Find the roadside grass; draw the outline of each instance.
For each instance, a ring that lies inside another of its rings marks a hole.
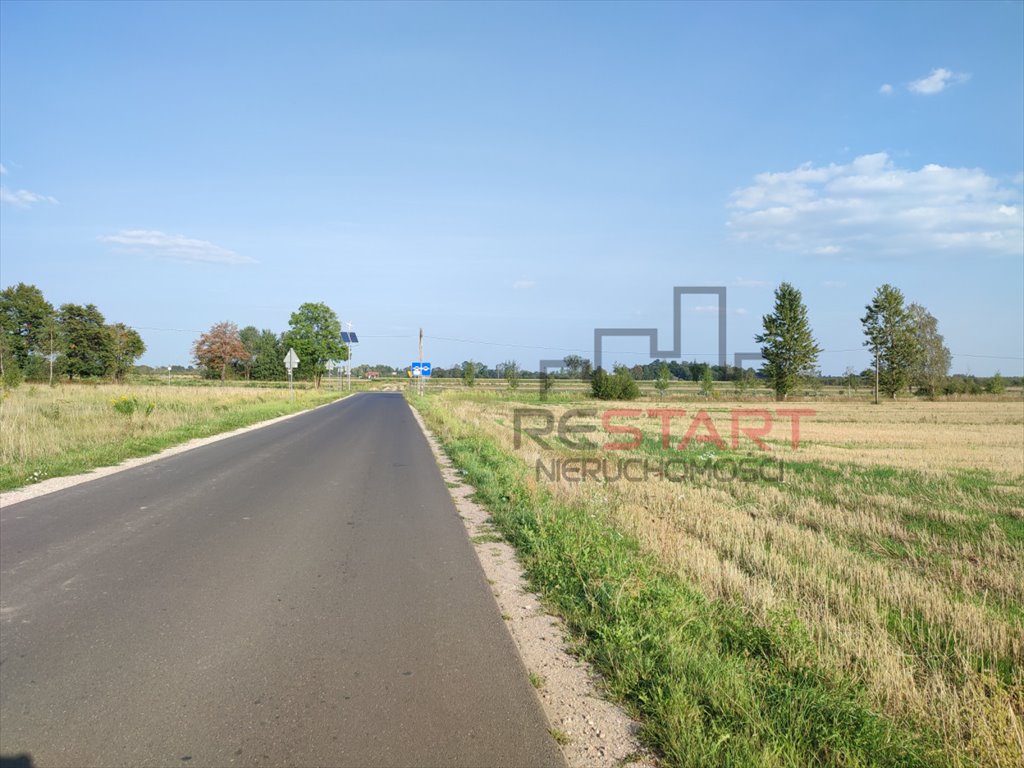
[[[114,465],[126,459],[148,455],[195,438],[205,437],[310,408],[339,398],[343,393],[328,390],[296,389],[294,402],[286,390],[249,387],[166,387],[123,385],[65,385],[54,387],[28,385],[6,392],[0,404],[0,490],[9,490],[49,478],[80,473],[96,467]]]
[[[670,482],[656,478],[640,483],[550,481],[534,471],[535,461],[552,457],[643,458],[685,457],[709,463],[764,455],[745,444],[734,450],[694,442],[686,451],[664,450],[657,435],[632,451],[571,450],[552,441],[545,450],[528,440],[514,448],[511,404],[446,393],[412,399],[523,558],[532,581],[577,632],[580,652],[604,671],[612,690],[644,717],[649,740],[673,764],[1018,765],[1024,762],[1024,432],[1024,408],[1014,403],[915,403],[879,410],[838,404],[822,408],[803,433],[800,451],[789,450],[789,435],[772,442],[773,454],[786,462],[784,482]],[[594,406],[592,402],[553,405],[556,418],[568,407]],[[964,455],[981,466],[965,466]]]

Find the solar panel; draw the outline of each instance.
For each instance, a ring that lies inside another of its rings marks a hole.
[[[359,341],[356,333],[355,332],[351,332],[350,334],[352,343],[359,343]]]
[[[341,331],[341,339],[343,343],[351,343],[351,332]]]

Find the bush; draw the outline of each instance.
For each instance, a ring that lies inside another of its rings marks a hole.
[[[15,389],[23,382],[24,378],[20,369],[16,363],[9,361],[4,367],[4,372],[2,378],[2,384],[5,389]]]
[[[602,367],[595,371],[591,380],[592,391],[595,398],[605,400],[633,400],[639,397],[640,391],[638,386],[625,366],[616,366],[613,374],[609,375]]]

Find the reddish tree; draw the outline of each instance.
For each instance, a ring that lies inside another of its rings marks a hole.
[[[243,363],[249,359],[250,355],[241,339],[239,330],[236,324],[231,322],[222,322],[214,325],[208,332],[201,335],[193,344],[193,356],[196,363],[211,371],[219,369],[221,374],[221,381],[225,380],[228,368],[235,362]]]

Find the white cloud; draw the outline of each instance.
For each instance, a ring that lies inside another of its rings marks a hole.
[[[892,84],[886,83],[879,87],[879,93],[885,95],[891,95],[894,90]]]
[[[748,310],[744,308],[736,308],[734,311],[736,315],[746,315],[748,314]]]
[[[826,288],[845,288],[847,284],[845,281],[827,280],[822,282],[822,286]]]
[[[695,313],[699,313],[703,314],[708,313],[713,313],[717,314],[721,311],[717,305],[698,305],[691,308],[691,311]]]
[[[769,283],[763,280],[754,280],[742,278],[736,278],[733,283],[733,287],[750,288],[760,288],[767,287]]]
[[[8,172],[5,166],[1,163],[0,164],[0,175],[6,175]]]
[[[113,235],[99,236],[99,241],[121,246],[128,252],[146,254],[181,261],[235,265],[256,262],[252,258],[244,256],[206,241],[186,237],[182,235],[170,235],[159,231],[141,230],[123,230]]]
[[[757,174],[752,185],[736,191],[732,196],[729,226],[737,238],[768,243],[784,251],[848,258],[859,256],[909,257],[934,255],[939,252],[968,256],[985,254],[1021,256],[1024,251],[1024,224],[1020,190],[1006,187],[980,169],[954,168],[929,163],[918,170],[899,168],[885,152],[858,157],[848,164],[815,166],[808,163],[790,171]]]
[[[924,95],[932,95],[943,91],[949,84],[964,82],[970,78],[968,74],[956,73],[944,68],[933,69],[929,76],[910,82],[907,88],[912,92]]]
[[[10,189],[5,186],[0,186],[0,203],[4,203],[13,205],[23,208],[27,208],[39,202],[45,202],[53,204],[58,204],[58,202],[54,197],[43,195],[26,190],[19,190],[15,191]]]
[[[532,288],[536,285],[535,281],[531,280],[527,280],[517,280],[512,284],[512,288],[516,290],[524,290]]]

